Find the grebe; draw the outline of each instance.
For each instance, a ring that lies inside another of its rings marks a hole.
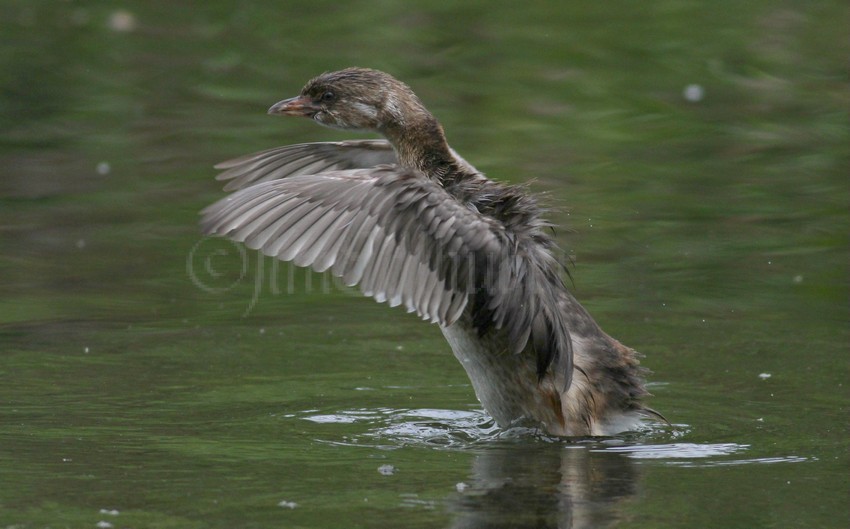
[[[638,427],[642,418],[665,419],[640,401],[647,393],[636,352],[608,336],[569,292],[540,208],[523,187],[493,182],[463,159],[448,145],[442,127],[407,85],[383,72],[358,67],[322,74],[308,82],[298,96],[278,102],[269,109],[269,114],[306,117],[331,128],[377,132],[387,139],[296,144],[275,148],[221,163],[218,179],[228,181],[224,190],[237,191],[202,211],[204,234],[224,236],[273,257],[321,272],[328,271],[380,302],[401,306],[438,325],[466,371],[479,401],[501,428],[530,423],[558,436],[607,436]]]

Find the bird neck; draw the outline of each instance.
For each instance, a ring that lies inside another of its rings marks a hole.
[[[443,129],[438,120],[416,99],[404,99],[389,105],[390,110],[387,119],[383,120],[386,124],[380,131],[391,143],[402,167],[416,170],[428,177],[442,182],[453,177],[459,166],[458,162],[448,145]]]

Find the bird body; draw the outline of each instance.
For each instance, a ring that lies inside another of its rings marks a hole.
[[[551,434],[569,436],[608,435],[637,427],[642,417],[664,418],[641,403],[646,392],[636,352],[606,335],[569,292],[540,208],[524,187],[493,182],[458,155],[446,142],[442,127],[407,86],[386,73],[361,67],[322,74],[306,84],[300,95],[274,104],[268,113],[306,117],[331,128],[378,132],[387,139],[299,144],[272,149],[219,164],[227,190],[236,191],[203,211],[202,227],[207,234],[225,236],[271,256],[322,272],[327,270],[378,301],[405,308],[438,325],[469,376],[478,399],[501,427],[531,423]]]

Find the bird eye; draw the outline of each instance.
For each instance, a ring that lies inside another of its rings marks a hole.
[[[323,93],[321,97],[321,101],[327,103],[332,102],[336,98],[335,94],[331,91],[327,91]]]

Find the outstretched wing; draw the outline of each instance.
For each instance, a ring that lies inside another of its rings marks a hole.
[[[219,163],[214,167],[225,170],[215,178],[228,181],[224,189],[230,191],[244,188],[256,183],[304,174],[316,174],[328,171],[367,168],[383,164],[394,164],[397,160],[391,145],[386,140],[354,140],[350,141],[310,143],[283,146],[251,154]]]
[[[498,221],[464,205],[442,187],[417,173],[394,166],[379,166],[373,168],[299,175],[267,181],[242,189],[203,210],[201,223],[205,234],[224,236],[273,257],[322,272],[329,269],[349,286],[358,285],[363,294],[394,306],[401,305],[425,319],[447,326],[456,322],[471,301],[472,322],[482,335],[492,329],[505,329],[510,351],[519,355],[529,343],[537,358],[538,375],[542,377],[550,367],[568,387],[573,369],[570,333],[558,309],[557,272],[557,265],[549,252],[508,230]]]
[[[364,294],[393,306],[402,305],[426,319],[445,325],[453,324],[462,312],[475,282],[468,267],[476,256],[500,255],[504,244],[503,230],[494,222],[460,205],[439,186],[415,174],[388,165],[377,168],[294,176],[255,185],[227,197],[203,211],[202,227],[206,234],[225,236],[271,256],[322,272],[329,269],[349,286],[358,285]]]

